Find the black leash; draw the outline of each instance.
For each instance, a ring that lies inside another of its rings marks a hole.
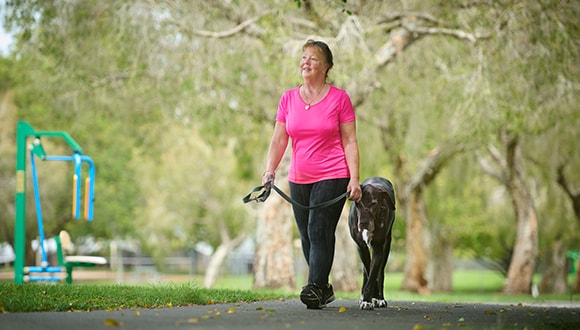
[[[284,199],[288,202],[295,206],[305,209],[316,209],[326,207],[336,203],[349,195],[348,191],[340,195],[333,199],[316,205],[310,206],[305,206],[297,202],[287,195],[281,190],[276,186],[270,182],[267,182],[263,185],[255,188],[247,195],[243,198],[243,202],[246,203],[253,201],[260,202],[264,202],[269,196],[272,188]]]

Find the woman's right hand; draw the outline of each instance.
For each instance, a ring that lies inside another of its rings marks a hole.
[[[262,183],[263,185],[269,182],[272,184],[274,184],[275,176],[275,172],[271,171],[267,171],[263,173],[262,179]]]

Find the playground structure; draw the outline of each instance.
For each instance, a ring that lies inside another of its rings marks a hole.
[[[28,122],[20,121],[17,127],[16,180],[14,252],[15,250],[14,271],[14,282],[18,284],[30,281],[60,281],[64,278],[57,273],[67,272],[66,280],[69,284],[72,280],[72,267],[77,266],[92,266],[103,263],[104,258],[97,260],[93,257],[87,261],[77,260],[73,263],[68,263],[59,256],[59,266],[51,266],[48,261],[45,244],[45,238],[40,197],[35,160],[35,156],[44,161],[65,161],[74,163],[72,207],[72,216],[76,219],[81,218],[81,206],[84,204],[84,218],[88,221],[92,221],[94,214],[93,208],[94,200],[95,168],[94,163],[90,157],[84,155],[81,147],[68,133],[59,131],[35,131]],[[41,254],[41,266],[25,266],[26,230],[26,154],[28,150],[30,157],[31,174],[33,180],[39,237],[39,247]],[[50,156],[46,154],[41,142],[41,137],[54,137],[63,138],[72,149],[72,156]],[[83,163],[87,163],[89,167],[85,185],[85,190],[83,195],[81,175]],[[28,138],[34,138],[33,142],[27,144]],[[58,248],[60,248],[60,239],[57,239]],[[80,200],[84,194],[84,203]]]

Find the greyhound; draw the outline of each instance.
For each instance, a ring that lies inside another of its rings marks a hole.
[[[374,177],[364,180],[361,186],[362,190],[362,197],[360,201],[350,205],[349,220],[350,233],[358,248],[358,252],[364,267],[364,278],[361,292],[360,309],[365,310],[372,310],[376,307],[387,307],[387,303],[384,298],[384,271],[390,252],[392,236],[392,228],[395,218],[395,199],[393,185],[389,180],[379,177]],[[372,260],[370,250],[372,248]]]

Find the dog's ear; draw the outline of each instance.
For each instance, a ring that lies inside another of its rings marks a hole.
[[[381,189],[381,193],[384,195],[384,199],[385,201],[386,199],[388,208],[392,210],[396,210],[394,197],[392,193],[390,191],[382,190]]]

